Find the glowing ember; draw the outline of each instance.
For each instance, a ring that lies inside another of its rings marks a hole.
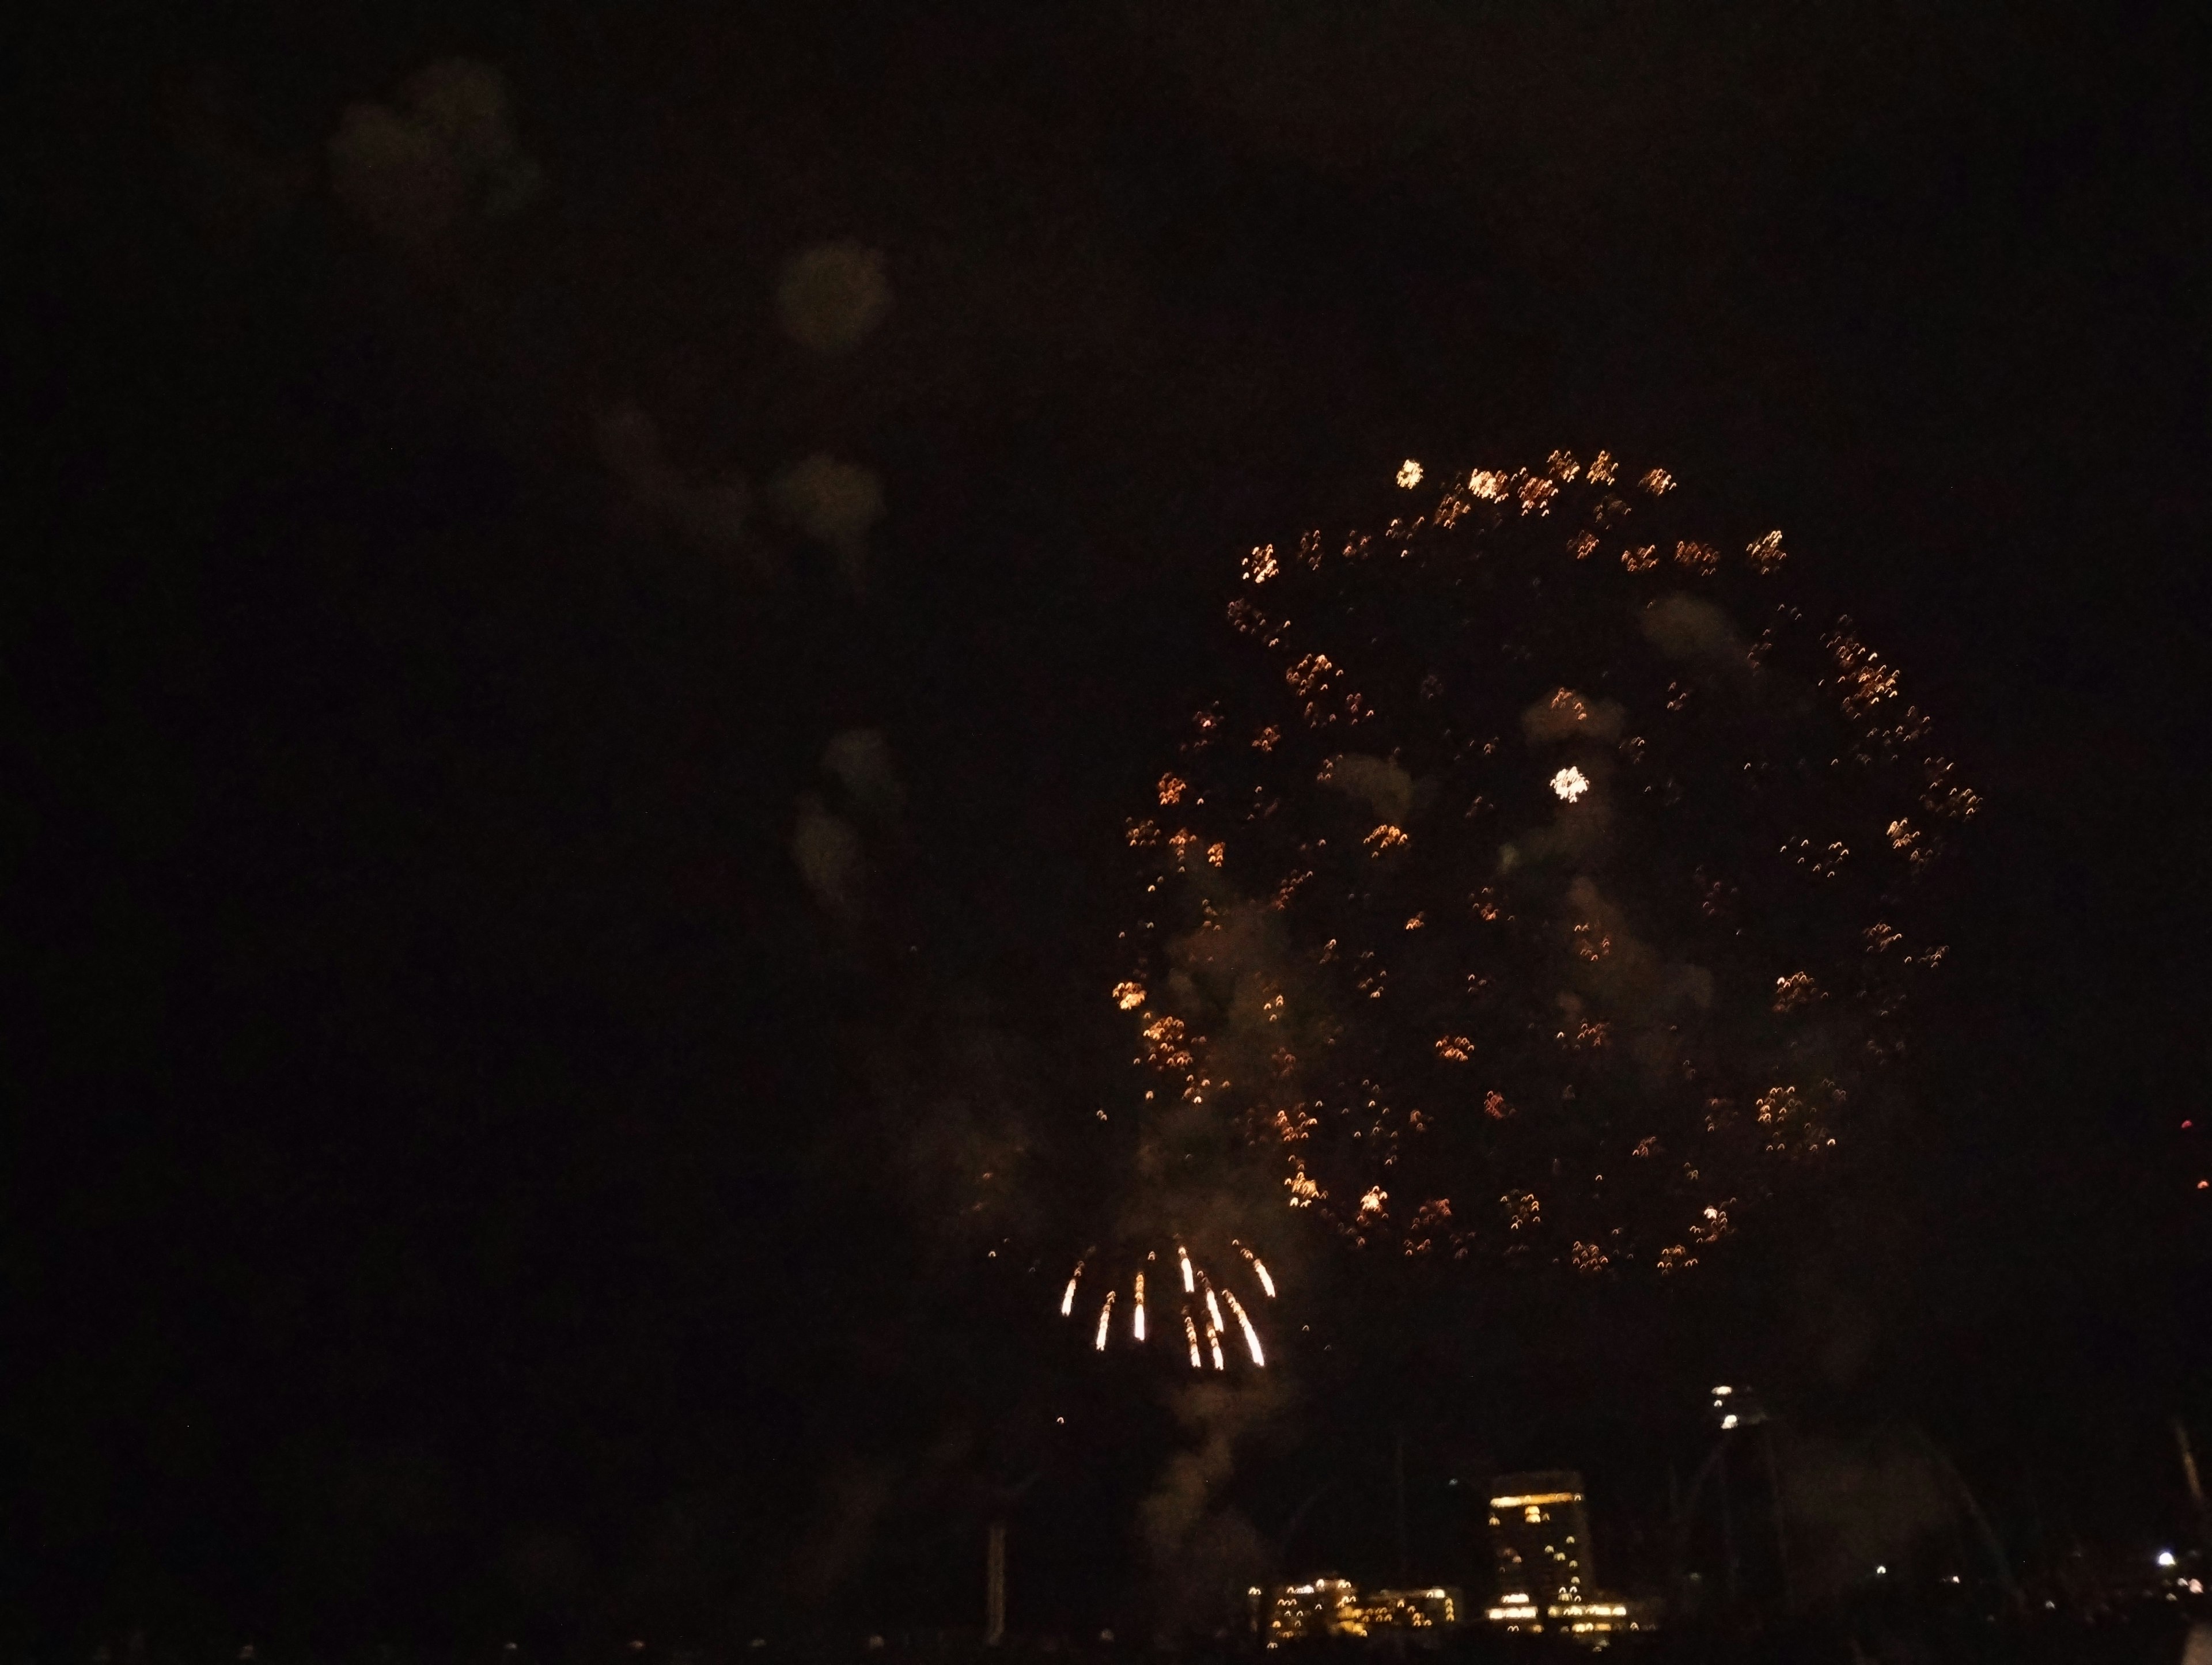
[[[1255,1328],[1242,1304],[1232,1292],[1225,1292],[1225,1298],[1243,1333],[1253,1364],[1256,1366],[1264,1366],[1265,1361],[1260,1340]]]
[[[1267,1297],[1273,1300],[1276,1293],[1273,1281],[1264,1263],[1251,1249],[1240,1243],[1237,1245],[1245,1259],[1252,1267]]]
[[[1569,766],[1560,769],[1552,776],[1550,785],[1553,791],[1559,799],[1569,803],[1577,802],[1589,789],[1590,782],[1578,768]]]

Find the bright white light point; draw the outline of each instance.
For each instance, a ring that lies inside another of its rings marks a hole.
[[[1095,1349],[1102,1352],[1106,1349],[1115,1293],[1109,1290],[1102,1305],[1095,1338]]]
[[[2176,1565],[2174,1553],[2168,1549],[2159,1552],[2156,1559],[2157,1565],[2161,1567],[2170,1568]]]
[[[1570,766],[1559,770],[1551,779],[1551,787],[1561,799],[1570,803],[1578,800],[1589,788],[1589,781],[1577,767]]]
[[[1263,1262],[1255,1257],[1253,1263],[1256,1275],[1267,1297],[1273,1300],[1276,1293],[1273,1282]]]
[[[1887,1567],[1883,1565],[1878,1565],[1875,1571],[1877,1576],[1887,1576]]]
[[[1195,1293],[1195,1286],[1193,1267],[1186,1249],[1178,1244],[1177,1251],[1180,1261],[1183,1285],[1187,1293]]]
[[[1423,478],[1425,471],[1421,464],[1416,460],[1408,459],[1402,463],[1396,475],[1396,483],[1401,488],[1411,489],[1419,485]]]
[[[1739,1419],[1735,1414],[1731,1413],[1723,1416],[1721,1425],[1723,1430],[1731,1430],[1738,1425]]]
[[[1079,1272],[1069,1279],[1065,1291],[1060,1310],[1063,1316],[1071,1316],[1079,1276]]]

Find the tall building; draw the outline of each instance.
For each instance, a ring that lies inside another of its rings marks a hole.
[[[1586,1583],[1593,1579],[1582,1474],[1572,1471],[1543,1471],[1501,1476],[1493,1484],[1489,1519],[1502,1603],[1513,1605],[1513,1598],[1538,1606],[1579,1601]]]
[[[1547,1628],[1590,1641],[1641,1626],[1631,1619],[1627,1603],[1596,1591],[1582,1475],[1573,1471],[1544,1471],[1498,1477],[1492,1487],[1488,1520],[1497,1564],[1499,1598],[1486,1616],[1507,1630],[1540,1632]]]

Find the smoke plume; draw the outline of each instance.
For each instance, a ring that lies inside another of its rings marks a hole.
[[[775,489],[776,501],[786,520],[805,537],[829,548],[842,576],[855,592],[861,588],[868,532],[884,513],[881,478],[868,468],[817,453],[792,465],[778,478]]]
[[[864,858],[860,834],[852,824],[830,811],[817,796],[811,793],[801,795],[791,847],[793,859],[808,889],[828,911],[847,923],[858,918],[862,902]]]
[[[331,189],[337,200],[374,233],[413,252],[427,250],[474,216],[498,217],[526,207],[544,188],[544,169],[524,151],[514,130],[511,96],[504,76],[494,67],[463,58],[432,63],[405,82],[393,103],[359,102],[346,107],[327,148]]]
[[[1669,659],[1685,660],[1699,658],[1733,659],[1742,653],[1742,646],[1726,612],[1713,602],[1677,592],[1653,601],[1643,610],[1638,623],[1647,641]]]
[[[1177,1423],[1193,1440],[1171,1455],[1154,1488],[1140,1504],[1139,1516],[1155,1582],[1157,1626],[1165,1634],[1217,1619],[1227,1595],[1272,1573],[1266,1544],[1242,1513],[1220,1501],[1235,1473],[1237,1441],[1269,1424],[1286,1407],[1288,1393],[1279,1375],[1260,1375],[1238,1382],[1208,1382],[1178,1389],[1171,1400]]]
[[[775,293],[778,317],[787,336],[803,346],[824,355],[848,352],[872,332],[890,307],[891,295],[882,254],[857,242],[848,240],[816,245],[793,256],[785,266]]]
[[[603,414],[596,425],[597,447],[603,465],[624,489],[629,503],[651,526],[697,548],[714,551],[742,550],[751,566],[765,576],[768,556],[745,536],[751,509],[751,495],[743,478],[733,476],[701,481],[689,480],[666,455],[659,429],[650,416],[635,404],[622,404]]]

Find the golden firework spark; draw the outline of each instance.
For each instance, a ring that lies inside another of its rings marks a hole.
[[[1235,1245],[1252,1267],[1267,1298],[1273,1299],[1276,1294],[1273,1280],[1264,1263],[1252,1249],[1239,1242]]]
[[[1224,1291],[1224,1297],[1243,1331],[1254,1365],[1264,1368],[1265,1360],[1258,1334],[1246,1310],[1232,1291]]]
[[[1208,1347],[1218,1352],[1220,1338],[1228,1333],[1231,1315],[1243,1333],[1255,1366],[1265,1367],[1265,1346],[1246,1303],[1277,1297],[1275,1283],[1263,1260],[1248,1245],[1232,1238],[1229,1244],[1249,1267],[1257,1291],[1248,1288],[1242,1300],[1185,1242],[1174,1243],[1176,1259],[1188,1298],[1179,1304],[1194,1364],[1202,1368]],[[1150,1341],[1152,1279],[1142,1267],[1129,1273],[1127,1284],[1105,1289],[1095,1310],[1094,1350],[1105,1352],[1113,1337],[1113,1317],[1122,1293],[1128,1295],[1129,1340],[1140,1346]],[[1086,1276],[1109,1285],[1115,1280],[1095,1265],[1091,1255],[1077,1262],[1062,1290],[1061,1316],[1072,1317]],[[1144,1262],[1158,1262],[1161,1250],[1143,1253]],[[1206,1348],[1200,1346],[1199,1331],[1206,1331]]]

